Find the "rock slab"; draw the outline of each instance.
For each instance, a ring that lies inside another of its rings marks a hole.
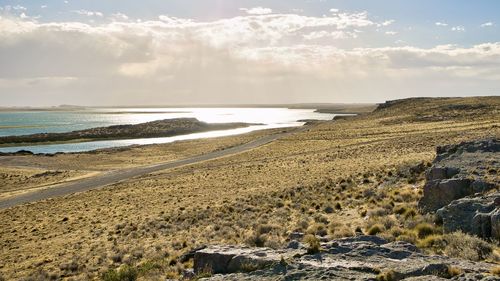
[[[375,236],[358,236],[321,243],[322,251],[316,254],[308,254],[303,250],[287,249],[275,250],[264,248],[252,248],[236,246],[210,246],[197,252],[194,259],[195,273],[210,273],[215,274],[202,280],[375,280],[381,272],[392,272],[397,280],[441,280],[452,277],[449,272],[450,267],[461,269],[462,273],[458,276],[453,276],[454,280],[500,280],[488,273],[494,265],[482,262],[472,262],[440,256],[431,256],[423,254],[412,244],[405,242],[390,242]]]

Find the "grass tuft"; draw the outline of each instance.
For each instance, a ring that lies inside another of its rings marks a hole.
[[[382,232],[384,228],[383,225],[379,224],[376,224],[372,226],[368,229],[367,234],[370,235],[376,235]]]

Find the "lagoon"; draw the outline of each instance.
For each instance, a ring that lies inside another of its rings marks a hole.
[[[0,112],[0,136],[21,135],[40,133],[59,133],[105,126],[143,123],[158,120],[180,118],[195,118],[206,123],[223,123],[242,122],[262,125],[254,125],[244,128],[180,135],[171,137],[118,140],[90,141],[86,142],[24,146],[6,147],[0,148],[0,152],[8,153],[23,150],[27,150],[37,153],[81,152],[107,148],[135,145],[170,143],[175,141],[228,136],[242,134],[258,130],[289,127],[295,127],[304,125],[304,120],[330,120],[336,115],[330,114],[318,113],[313,109],[263,108],[93,108],[89,109],[65,111],[36,111]]]

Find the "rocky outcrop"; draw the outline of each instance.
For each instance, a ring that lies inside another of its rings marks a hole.
[[[228,273],[260,269],[268,267],[279,262],[283,259],[289,259],[298,256],[304,255],[307,251],[304,249],[293,249],[275,250],[264,248],[236,247],[230,246],[213,246],[197,251],[194,256],[194,265],[195,273],[205,272],[218,273]]]
[[[443,223],[443,230],[446,232],[451,232],[460,231],[479,236],[479,237],[500,239],[500,192],[485,196],[469,197],[453,201],[448,205],[438,210],[436,213],[437,219]]]
[[[486,140],[446,146],[437,148],[437,155],[433,165],[426,174],[427,181],[424,187],[424,194],[418,205],[424,212],[436,212],[437,219],[443,223],[444,232],[460,231],[486,238],[500,238],[500,210],[500,195],[497,191],[499,186],[499,179],[497,174],[500,165],[499,161],[500,143],[495,139]]]
[[[265,248],[253,248],[234,246],[210,246],[195,253],[194,260],[195,273],[205,275],[216,274],[204,280],[375,280],[378,275],[386,273],[394,276],[395,280],[439,280],[452,277],[450,273],[450,268],[455,268],[462,272],[460,276],[455,276],[455,280],[476,280],[471,277],[476,276],[485,277],[493,265],[488,263],[472,262],[439,256],[429,256],[422,253],[413,245],[406,242],[390,242],[375,236],[358,236],[321,243],[322,252],[315,254],[308,254],[303,248],[274,250]]]

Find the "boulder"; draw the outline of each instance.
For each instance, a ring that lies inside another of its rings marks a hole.
[[[500,238],[499,234],[500,226],[500,212],[498,204],[497,204],[500,199],[500,193],[496,193],[487,196],[469,197],[460,199],[452,202],[448,205],[438,210],[436,213],[437,219],[443,223],[443,230],[446,232],[460,231],[485,238]]]
[[[496,209],[492,212],[491,213],[491,233],[492,237],[497,238],[495,239],[500,239],[500,209],[498,205],[496,205]]]
[[[426,212],[433,212],[457,199],[473,194],[473,190],[471,186],[471,181],[468,179],[459,178],[457,179],[452,179],[436,180],[428,181],[424,186],[424,196],[419,203],[419,207]]]

